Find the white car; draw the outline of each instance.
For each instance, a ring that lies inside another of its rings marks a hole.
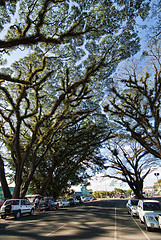
[[[129,199],[126,205],[127,211],[130,215],[131,213],[131,216],[135,217],[133,216],[138,216],[138,210],[137,206],[138,206],[139,199]]]
[[[145,199],[147,200],[139,200],[138,205],[138,213],[140,221],[145,224],[146,230],[149,231],[152,229],[158,229],[160,228],[159,224],[159,220],[158,218],[160,214],[161,216],[161,205],[159,201],[155,200],[151,200]]]
[[[78,199],[74,198],[73,198],[76,205],[79,205],[80,203],[80,201]]]
[[[91,200],[90,199],[89,197],[86,197],[82,199],[83,202],[87,202]]]
[[[65,199],[60,199],[58,201],[59,203],[59,207],[66,207],[70,206],[70,202]]]
[[[30,213],[28,214],[33,215],[34,213],[34,206],[32,205],[31,204],[27,199],[9,199],[7,200],[6,200],[1,208],[1,218],[4,219],[7,217],[5,216],[9,216],[11,215],[16,217],[14,218],[18,218],[23,214]]]

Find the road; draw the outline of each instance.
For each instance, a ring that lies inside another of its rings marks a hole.
[[[161,231],[146,232],[145,229],[144,224],[141,224],[137,218],[133,218],[127,214],[125,206],[127,200],[120,200],[112,199],[110,200],[104,200],[87,203],[77,207],[66,208],[57,210],[58,211],[40,212],[36,211],[34,216],[23,216],[19,219],[15,219],[11,217],[4,220],[0,219],[0,239],[5,240],[83,240],[81,239],[88,240],[161,240]]]

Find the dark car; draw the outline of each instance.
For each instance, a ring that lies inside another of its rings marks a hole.
[[[56,204],[54,204],[56,203],[50,200],[42,200],[41,202],[40,200],[39,207],[40,212],[41,211],[46,210],[44,211],[49,210],[54,210],[58,209],[58,205]]]
[[[70,206],[75,206],[76,204],[73,198],[70,198],[68,199]]]

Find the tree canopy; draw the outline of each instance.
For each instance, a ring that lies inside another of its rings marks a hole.
[[[156,158],[161,159],[161,148],[160,141],[161,143],[160,126],[161,125],[160,118],[160,103],[161,97],[160,93],[161,85],[160,86],[161,81],[160,48],[160,41],[157,41],[157,45],[153,45],[153,51],[149,52],[149,56],[152,63],[149,68],[145,73],[141,75],[137,70],[138,69],[137,65],[133,65],[130,73],[130,68],[128,68],[128,77],[121,77],[120,81],[122,88],[113,86],[111,89],[113,96],[108,102],[104,109],[111,115],[114,122],[123,127],[124,130],[134,139],[138,142],[145,148],[147,152],[153,154]],[[158,51],[154,51],[154,47],[156,50]]]
[[[151,166],[153,166],[151,159],[154,159],[149,155],[151,154],[147,154],[143,147],[142,147],[136,142],[130,139],[130,140],[117,139],[117,142],[115,138],[115,141],[109,142],[108,146],[107,147],[112,154],[107,154],[107,160],[106,165],[107,171],[105,175],[105,177],[109,177],[123,182],[128,184],[128,185],[133,191],[133,192],[137,198],[143,198],[143,186],[144,180],[151,171]]]
[[[37,168],[47,157],[49,152],[55,153],[55,148],[56,144],[63,135],[63,130],[73,122],[80,122],[88,116],[93,114],[99,107],[99,103],[103,96],[104,84],[105,82],[121,60],[135,54],[139,48],[139,39],[134,27],[135,23],[135,19],[138,15],[145,19],[149,8],[149,1],[142,0],[140,1],[92,1],[40,0],[29,0],[27,1],[21,0],[15,1],[1,1],[0,9],[2,21],[0,27],[1,32],[0,47],[1,56],[0,83],[1,100],[0,101],[0,138],[2,149],[0,175],[4,177],[0,179],[6,197],[10,197],[6,185],[5,170],[4,163],[8,162],[13,167],[15,186],[13,197],[19,197],[21,192],[23,197],[27,190]],[[28,177],[24,183],[25,169],[28,173]],[[12,65],[7,64],[11,56],[12,60]]]

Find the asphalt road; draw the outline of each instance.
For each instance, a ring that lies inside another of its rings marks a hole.
[[[161,240],[161,231],[146,232],[145,229],[144,224],[141,224],[137,218],[133,218],[129,215],[128,215],[125,207],[127,200],[120,200],[113,199],[109,200],[104,200],[87,203],[77,207],[72,207],[68,208],[60,209],[56,211],[40,212],[36,211],[34,216],[23,216],[19,219],[15,219],[11,217],[4,220],[0,219],[0,240],[83,240],[81,239],[88,240]]]

